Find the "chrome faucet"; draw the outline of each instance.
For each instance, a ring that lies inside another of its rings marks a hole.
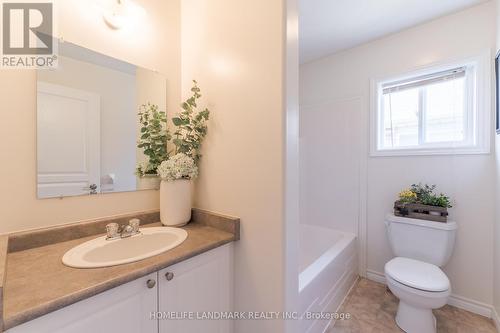
[[[139,234],[140,234],[139,225],[140,227],[140,221],[141,220],[137,219],[130,220],[128,225],[125,225],[121,227],[116,223],[111,223],[106,226],[106,231],[107,235],[106,240],[112,240],[126,238]]]
[[[122,238],[126,238],[130,237],[134,234],[134,230],[132,226],[130,225],[126,225],[121,228],[120,237]]]

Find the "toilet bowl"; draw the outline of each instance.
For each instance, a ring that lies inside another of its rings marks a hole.
[[[396,323],[402,330],[408,333],[436,333],[436,320],[431,309],[436,309],[445,305],[451,292],[451,289],[449,280],[442,270],[435,265],[408,258],[397,257],[389,261],[385,266],[385,273],[387,285],[391,291],[400,301],[396,317]]]

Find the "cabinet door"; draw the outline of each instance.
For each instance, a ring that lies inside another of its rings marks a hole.
[[[6,332],[11,333],[102,333],[107,332],[134,333],[156,333],[158,329],[158,320],[151,319],[157,310],[157,274],[153,273],[147,276],[89,298],[11,329]]]
[[[159,309],[161,317],[159,321],[159,333],[232,333],[232,320],[208,320],[203,315],[220,315],[232,311],[232,296],[233,280],[232,273],[232,244],[229,244],[170,267],[159,272]]]

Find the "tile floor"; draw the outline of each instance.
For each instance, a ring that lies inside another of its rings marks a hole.
[[[351,318],[344,320],[338,320],[328,333],[381,333],[404,332],[397,327],[394,319],[398,304],[398,299],[388,291],[384,285],[364,279],[360,279],[353,288],[339,311],[345,313],[350,313]],[[437,321],[438,326],[437,333],[496,333],[494,325],[490,319],[447,305],[444,307],[434,311]]]

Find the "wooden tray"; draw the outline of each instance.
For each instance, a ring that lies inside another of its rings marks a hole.
[[[441,207],[418,204],[414,204],[402,203],[400,201],[396,201],[394,205],[394,214],[397,216],[418,219],[427,220],[446,223],[447,221],[448,213],[447,208]],[[434,215],[430,213],[433,212],[440,215]]]

